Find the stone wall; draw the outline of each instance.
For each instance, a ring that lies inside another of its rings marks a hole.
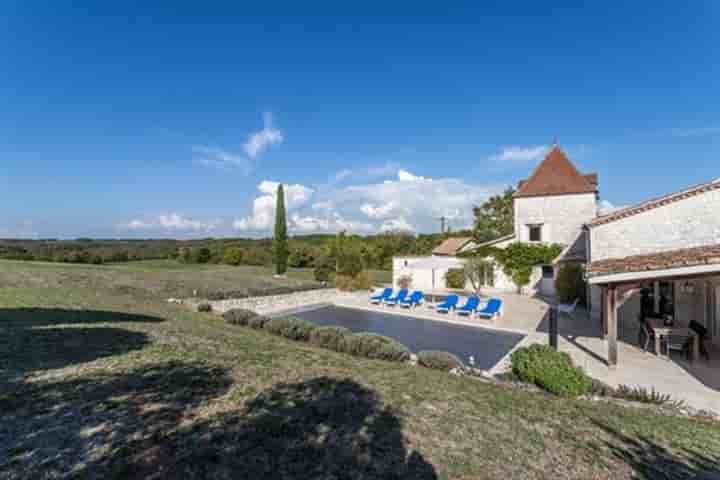
[[[597,261],[610,258],[617,258],[717,244],[720,240],[720,190],[715,190],[691,197],[605,224],[598,225],[591,229],[591,261]]]
[[[517,240],[523,242],[529,242],[529,230],[528,225],[542,224],[542,237],[543,243],[558,243],[564,245],[569,245],[575,240],[581,231],[584,224],[589,222],[597,216],[597,201],[594,193],[580,194],[531,197],[523,197],[514,199],[514,208],[515,212],[514,227]]]
[[[241,299],[229,299],[209,302],[212,306],[214,312],[223,313],[228,310],[237,308],[251,310],[261,314],[266,314],[293,309],[315,304],[328,303],[332,303],[338,296],[344,294],[335,289],[321,289],[287,294],[245,298]]]

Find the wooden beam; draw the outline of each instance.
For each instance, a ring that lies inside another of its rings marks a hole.
[[[607,322],[608,359],[608,364],[610,368],[616,368],[618,361],[617,336],[617,293],[615,285],[611,285],[607,287],[606,298]]]

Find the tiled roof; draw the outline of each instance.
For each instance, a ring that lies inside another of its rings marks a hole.
[[[436,255],[454,255],[467,243],[472,240],[472,237],[455,237],[447,239],[434,249],[432,253]]]
[[[556,145],[550,151],[528,179],[520,182],[515,197],[522,197],[587,193],[593,193],[597,192],[598,179],[597,174],[582,175],[569,160],[563,151]]]
[[[653,209],[697,195],[714,190],[720,189],[720,178],[706,183],[687,188],[687,189],[660,197],[643,202],[637,205],[621,209],[602,216],[598,217],[588,224],[592,227],[608,223]]]
[[[714,245],[669,251],[653,254],[632,256],[615,259],[609,259],[592,262],[587,270],[589,276],[605,275],[623,273],[630,273],[705,265],[720,264],[720,244]]]

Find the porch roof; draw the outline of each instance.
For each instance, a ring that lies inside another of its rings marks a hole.
[[[591,284],[612,283],[653,278],[682,277],[720,273],[720,244],[675,250],[643,255],[638,255],[592,262],[587,268],[587,275]]]

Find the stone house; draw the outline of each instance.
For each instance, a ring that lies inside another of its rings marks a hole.
[[[584,225],[597,217],[598,178],[596,174],[581,174],[569,160],[559,146],[554,145],[544,159],[526,180],[520,181],[513,199],[514,211],[514,233],[489,242],[478,244],[471,238],[449,238],[434,250],[432,257],[453,257],[460,253],[486,246],[504,248],[515,242],[569,245],[575,245],[584,234]],[[462,264],[460,259],[453,263],[447,260],[433,262],[425,258],[396,257],[393,263],[394,281],[402,276],[412,276],[414,288],[444,288],[444,274],[450,269]],[[555,292],[555,278],[559,263],[536,267],[532,273],[530,285],[524,288],[525,293],[552,297]],[[495,263],[491,272],[485,276],[483,290],[490,292],[517,291],[517,286],[503,272],[501,267]],[[431,276],[429,269],[437,264],[433,283],[428,281]],[[563,261],[569,261],[571,251],[563,252]],[[582,262],[582,258],[574,260]]]
[[[636,326],[639,315],[671,315],[679,326],[694,320],[707,328],[714,341],[720,342],[720,178],[607,214],[598,212],[599,188],[598,175],[580,173],[559,147],[554,145],[543,160],[526,180],[519,182],[514,198],[514,234],[479,245],[470,238],[448,239],[428,257],[395,257],[393,264],[394,280],[403,275],[413,278],[413,288],[438,290],[445,287],[444,275],[450,268],[459,268],[464,261],[456,255],[487,245],[503,248],[515,242],[558,243],[566,248],[552,264],[535,267],[527,293],[553,298],[557,273],[564,263],[578,263],[586,270],[590,317],[603,322],[609,339],[616,338],[618,326]],[[497,265],[485,280],[485,291],[513,291],[517,288]]]

